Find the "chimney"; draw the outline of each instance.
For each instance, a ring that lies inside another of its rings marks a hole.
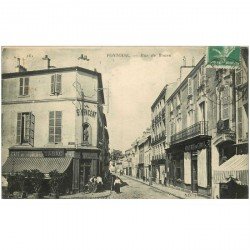
[[[192,57],[192,65],[187,65],[186,58],[184,55],[183,60],[183,64],[180,68],[180,83],[184,80],[191,71],[195,66],[194,64],[195,62],[194,57]]]
[[[49,55],[45,55],[42,59],[47,61],[47,63],[46,68],[49,69],[51,68],[50,63],[51,59],[47,56]]]
[[[21,65],[20,60],[21,62],[20,58],[17,58],[17,67],[16,65],[17,72],[24,72],[28,70],[23,66]]]

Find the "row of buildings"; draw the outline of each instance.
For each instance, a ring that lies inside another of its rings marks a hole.
[[[205,55],[196,65],[188,66],[184,64],[181,68],[180,82],[175,86],[165,85],[151,107],[151,127],[144,132],[141,138],[137,139],[125,153],[126,159],[125,167],[128,175],[148,180],[197,193],[209,197],[218,197],[227,196],[227,182],[233,178],[244,187],[240,195],[245,197],[248,190],[248,48],[241,48],[240,64],[236,67],[220,68],[208,66]]]
[[[55,170],[61,173],[67,172],[70,177],[70,189],[74,192],[78,192],[82,190],[84,186],[91,176],[96,175],[102,175],[104,171],[108,170],[109,160],[109,136],[107,125],[106,117],[103,111],[103,106],[105,103],[103,89],[102,76],[98,72],[79,67],[51,68],[48,62],[48,67],[40,70],[30,71],[18,63],[16,72],[2,74],[2,174],[3,176],[24,170],[38,169],[47,176],[50,171]]]

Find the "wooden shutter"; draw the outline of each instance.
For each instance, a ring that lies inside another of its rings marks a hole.
[[[56,111],[55,114],[56,114],[55,117],[56,118],[55,121],[55,141],[56,143],[61,142],[62,122],[62,112],[60,111]]]
[[[57,94],[61,94],[61,85],[62,75],[61,74],[57,74],[56,77],[56,82],[55,91]]]
[[[242,140],[242,133],[243,135],[242,131],[243,127],[242,129],[242,107],[239,107],[238,110],[238,140]]]
[[[225,120],[229,119],[229,86],[225,86],[225,88],[222,92],[222,119]]]
[[[55,75],[52,75],[51,78],[51,94],[55,94]]]
[[[21,136],[22,122],[22,113],[17,113],[17,143],[20,144],[21,142]]]
[[[29,144],[32,146],[34,146],[34,135],[35,121],[35,117],[31,112],[30,114],[30,125],[29,140]]]
[[[23,95],[23,94],[24,90],[23,92],[24,86],[23,78],[20,78],[20,84],[19,95]]]
[[[24,91],[24,95],[28,95],[29,93],[29,78],[25,78],[25,82]]]
[[[188,95],[192,95],[193,91],[192,80],[191,78],[188,78]]]
[[[55,113],[54,111],[50,111],[49,114],[49,142],[54,143],[55,139],[55,135],[54,131],[55,129],[54,125],[55,121]]]

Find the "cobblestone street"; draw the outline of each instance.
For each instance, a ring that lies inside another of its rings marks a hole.
[[[118,194],[113,191],[110,197],[110,199],[160,199],[172,199],[177,198],[165,192],[161,191],[149,186],[139,182],[131,179],[124,176],[120,176],[123,182],[127,183],[127,185],[121,187],[121,192],[122,193]]]

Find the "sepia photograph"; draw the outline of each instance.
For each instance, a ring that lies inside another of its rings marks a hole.
[[[1,55],[2,59],[1,150],[1,171],[2,199],[241,199],[248,199],[249,191],[248,118],[248,47],[238,46],[181,46],[91,47],[2,47]]]

